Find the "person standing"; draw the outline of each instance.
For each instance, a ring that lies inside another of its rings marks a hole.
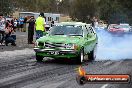
[[[24,24],[24,18],[20,17],[19,19],[19,23],[21,32],[25,31],[24,30],[23,28]]]
[[[35,23],[36,29],[36,39],[38,39],[43,36],[43,34],[45,31],[45,24],[44,13],[40,13],[39,17],[37,18]]]
[[[26,32],[26,28],[27,18],[25,15],[24,22],[24,32]]]
[[[11,21],[12,27],[15,32],[14,25],[14,17]]]
[[[18,24],[16,23],[18,23],[16,17],[14,20],[14,24],[13,22],[14,26],[14,27],[15,32]]]
[[[54,25],[54,21],[51,22],[51,27],[55,26]]]
[[[33,41],[34,29],[35,24],[35,20],[33,16],[31,16],[31,17],[28,21],[27,19],[27,23],[29,23],[28,30],[28,44],[34,44]]]
[[[3,14],[0,14],[0,44],[3,45],[5,45],[3,43],[4,39],[5,27],[5,22],[6,24],[5,19],[3,16]]]

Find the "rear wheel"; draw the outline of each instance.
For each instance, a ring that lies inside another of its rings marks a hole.
[[[38,56],[36,52],[36,59],[38,62],[42,62],[42,61],[44,57],[39,55]]]
[[[95,60],[96,56],[97,48],[97,44],[92,51],[88,54],[88,60],[91,61]]]

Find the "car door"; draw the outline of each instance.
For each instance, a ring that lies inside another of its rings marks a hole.
[[[97,40],[96,37],[97,36],[95,30],[93,29],[94,28],[89,25],[86,25],[85,28],[86,31],[85,35],[86,33],[85,38],[85,43],[86,41],[85,46],[85,50],[84,48],[85,53],[90,53],[93,49],[94,48],[97,41],[95,40]]]
[[[95,47],[98,42],[98,38],[96,33],[93,27],[91,26],[89,27],[90,35],[89,33],[90,37],[91,44],[90,47],[91,45],[90,51],[92,51]]]
[[[92,37],[89,36],[90,32],[89,33],[88,29],[86,25],[83,27],[84,35],[84,53],[86,54],[90,52],[90,48],[91,46],[90,47],[91,42],[90,38]]]

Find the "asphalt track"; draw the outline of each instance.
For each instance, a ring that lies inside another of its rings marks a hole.
[[[77,83],[76,80],[77,72],[76,68],[80,67],[74,63],[70,63],[72,62],[66,60],[56,61],[54,59],[50,58],[45,58],[43,62],[41,63],[36,62],[33,49],[32,50],[33,45],[29,45],[25,43],[21,43],[27,41],[26,37],[26,33],[18,33],[17,46],[15,47],[11,47],[10,45],[6,47],[4,46],[0,46],[0,88],[132,88],[132,82],[131,82],[127,84],[114,84],[110,83],[96,84],[86,84],[82,86]],[[106,43],[105,44],[105,39],[108,39],[105,35],[103,31],[103,35],[100,32],[99,36],[104,36],[102,40],[101,37],[99,39],[99,45],[100,43],[99,48],[97,56],[96,61],[92,62],[87,62],[83,63],[83,67],[87,72],[89,74],[127,74],[132,75],[132,62],[130,53],[132,48],[130,44],[132,44],[132,43],[123,39],[126,38],[126,39],[130,38],[130,36],[121,38],[121,37],[112,38],[110,42],[108,42],[108,44],[110,43],[113,45],[112,48],[110,44],[109,47],[105,47]],[[115,52],[116,54],[110,53],[109,51],[113,50],[114,46],[117,46],[116,45],[121,47],[116,48]],[[121,43],[114,45],[112,43],[112,42],[114,38],[114,42],[119,39]],[[120,44],[127,44],[125,43],[129,43],[123,47],[124,46]],[[121,52],[119,52],[125,50],[123,49],[128,49],[123,52]],[[122,56],[122,53],[126,54]],[[119,57],[118,53],[119,54],[121,55]],[[104,42],[100,42],[100,41],[102,41]]]

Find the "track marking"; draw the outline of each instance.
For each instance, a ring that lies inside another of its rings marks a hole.
[[[105,63],[104,62],[104,66],[107,66],[113,63],[114,62],[109,61]]]
[[[101,88],[105,88],[109,85],[107,84],[106,84],[101,87]]]

